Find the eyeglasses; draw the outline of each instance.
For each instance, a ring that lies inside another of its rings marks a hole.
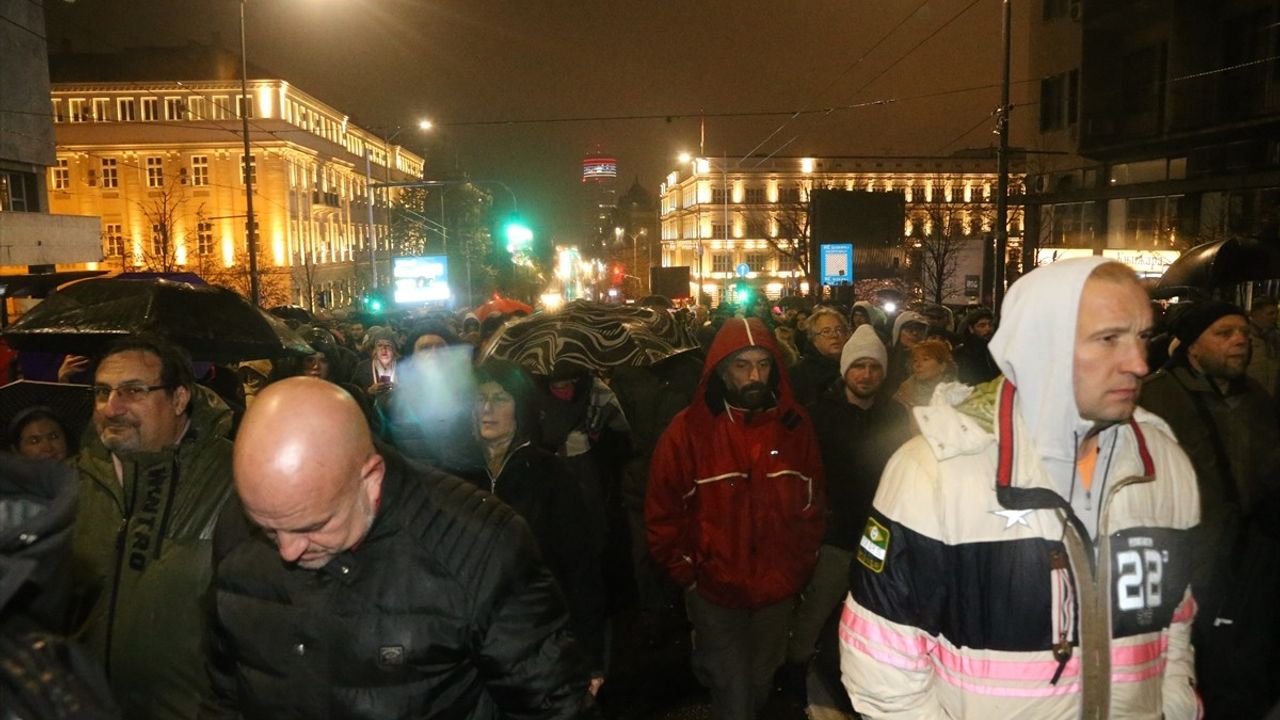
[[[118,393],[121,400],[127,403],[133,403],[141,401],[151,392],[168,389],[167,385],[147,385],[140,383],[127,383],[114,387],[103,384],[92,386],[92,391],[95,402],[101,404],[108,402],[113,392]]]
[[[819,331],[815,334],[824,338],[839,337],[846,337],[849,335],[849,331],[842,327],[829,327]]]

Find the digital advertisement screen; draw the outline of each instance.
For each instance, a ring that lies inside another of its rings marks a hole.
[[[447,256],[437,256],[399,257],[393,259],[394,301],[398,304],[415,304],[446,301],[452,296],[448,285]]]

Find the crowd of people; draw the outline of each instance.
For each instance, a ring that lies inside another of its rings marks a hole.
[[[627,632],[652,633],[674,616],[694,633],[690,662],[717,719],[760,718],[780,691],[820,718],[1264,718],[1280,691],[1280,507],[1280,336],[1275,299],[1255,296],[1249,310],[1213,299],[1155,309],[1130,269],[1098,257],[1045,265],[1014,283],[997,319],[991,309],[919,303],[892,315],[874,302],[674,308],[660,297],[648,301],[686,327],[698,345],[644,367],[528,366],[483,352],[508,318],[443,313],[403,318],[292,321],[313,355],[219,366],[196,362],[162,336],[126,336],[96,357],[41,358],[49,380],[90,386],[93,420],[83,429],[51,407],[32,405],[11,415],[0,478],[0,698],[14,717],[235,718],[594,717],[606,711],[620,608],[639,613]]]

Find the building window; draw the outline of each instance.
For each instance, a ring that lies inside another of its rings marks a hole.
[[[89,109],[89,105],[87,100],[78,98],[68,99],[68,120],[71,122],[86,122],[90,120]]]
[[[159,99],[152,97],[143,97],[141,101],[142,121],[155,121],[159,120]]]
[[[117,223],[108,223],[104,225],[103,238],[103,246],[104,256],[109,257],[122,257],[125,253],[125,247],[121,224]]]
[[[712,252],[712,265],[711,272],[726,273],[732,272],[732,252]]]
[[[1067,79],[1065,74],[1058,74],[1040,80],[1040,131],[1045,132],[1059,129],[1063,127],[1065,85]]]
[[[205,98],[201,96],[192,96],[187,99],[187,107],[188,117],[192,119],[205,119]]]
[[[713,188],[711,195],[711,202],[715,204],[724,204],[726,195],[725,190],[722,186],[718,188]]]
[[[136,101],[132,98],[121,98],[117,100],[117,120],[123,122],[131,122],[137,120],[136,107]]]
[[[52,113],[52,119],[54,123],[60,123],[65,122],[65,115],[63,109],[63,104],[62,100],[56,99],[51,100],[52,106],[51,115]]]
[[[781,203],[796,203],[800,202],[800,192],[798,187],[787,187],[785,188],[779,188],[778,195],[778,201]]]
[[[1136,198],[1126,200],[1125,232],[1126,238],[1132,243],[1131,247],[1167,249],[1173,248],[1176,236],[1178,221],[1178,204],[1180,196]]]
[[[110,100],[106,98],[95,98],[92,102],[92,120],[96,122],[105,122],[110,120]]]
[[[214,252],[214,242],[213,223],[206,221],[200,221],[197,226],[197,244],[196,251],[199,256],[212,255]]]
[[[207,186],[209,183],[209,172],[208,157],[203,155],[192,155],[190,163],[190,184],[193,186]]]
[[[752,272],[765,272],[769,257],[768,253],[762,252],[752,252],[746,254],[746,262]]]
[[[163,224],[157,223],[152,225],[151,232],[150,253],[155,256],[162,258],[165,254],[166,247],[165,228]]]
[[[37,212],[36,174],[28,172],[8,172],[0,171],[0,211],[15,212]]]
[[[65,191],[69,189],[69,167],[67,159],[59,159],[56,166],[53,168],[52,181],[53,189]]]
[[[764,188],[747,188],[745,191],[745,202],[748,204],[759,204],[765,202],[765,195]]]
[[[147,187],[152,188],[161,188],[164,184],[163,158],[155,156],[146,157],[145,164],[147,183]]]
[[[114,158],[101,158],[101,188],[108,189],[118,188],[118,161]]]
[[[1072,69],[1067,73],[1066,84],[1066,122],[1067,126],[1072,126],[1076,124],[1079,111],[1079,69]]]
[[[179,97],[167,97],[165,100],[165,119],[171,121],[176,121],[185,119],[186,113],[186,108],[183,98]]]
[[[210,102],[210,119],[220,120],[229,118],[229,96],[214,96]]]
[[[255,116],[253,114],[252,99],[247,104],[245,103],[246,98],[242,95],[236,95],[236,118],[247,117],[251,119]]]
[[[256,170],[256,156],[250,154],[248,162],[248,172],[249,180],[255,184],[257,183]],[[245,155],[238,155],[238,161],[240,165],[240,172],[242,180],[242,184],[244,183],[245,163],[244,161]]]

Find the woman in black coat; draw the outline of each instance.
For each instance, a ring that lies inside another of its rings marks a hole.
[[[474,413],[475,432],[483,452],[487,478],[487,489],[520,514],[528,523],[547,564],[567,597],[573,632],[592,660],[592,693],[603,683],[605,664],[605,602],[601,560],[604,538],[595,536],[581,489],[560,458],[538,447],[534,441],[538,427],[537,402],[532,379],[518,364],[492,358],[476,369],[477,398]]]

